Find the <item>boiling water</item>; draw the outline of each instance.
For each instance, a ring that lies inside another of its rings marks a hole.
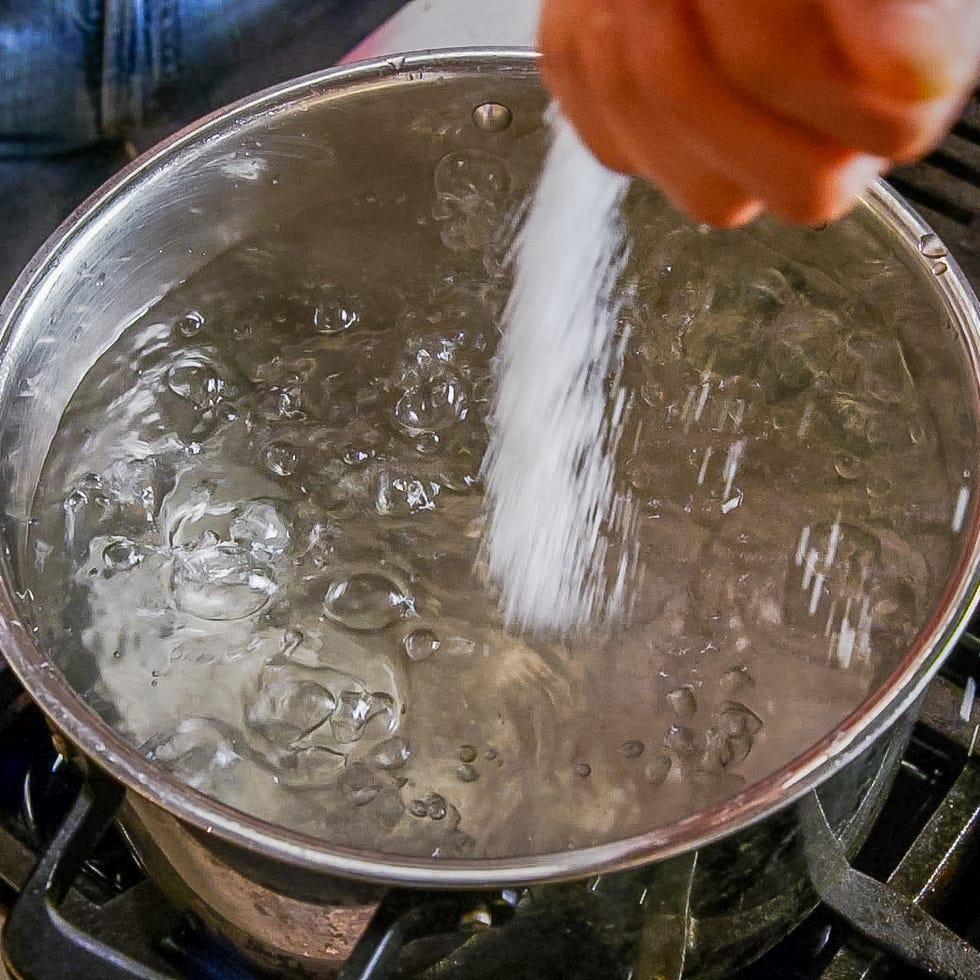
[[[970,438],[939,445],[936,417],[921,393],[941,371],[934,359],[940,311],[859,217],[822,232],[787,231],[761,223],[742,234],[709,234],[680,222],[651,190],[632,188],[623,211],[637,238],[617,286],[622,387],[631,406],[617,451],[614,492],[636,500],[636,560],[646,567],[628,627],[564,643],[508,633],[480,556],[486,509],[480,481],[493,355],[509,283],[502,229],[527,188],[509,163],[481,149],[464,149],[442,159],[431,182],[399,185],[290,217],[212,260],[132,325],[88,373],[66,410],[47,460],[33,516],[30,585],[43,641],[90,704],[158,766],[248,813],[343,844],[407,854],[499,857],[562,850],[646,831],[726,798],[785,763],[844,718],[905,652],[949,578],[969,475],[958,465]]]

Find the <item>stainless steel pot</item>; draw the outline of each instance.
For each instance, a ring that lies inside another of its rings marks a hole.
[[[531,54],[507,50],[429,53],[328,71],[271,90],[201,121],[129,167],[76,212],[33,259],[0,310],[0,494],[5,552],[0,590],[0,644],[21,680],[60,732],[90,761],[126,788],[121,820],[151,873],[172,894],[195,907],[214,926],[261,956],[332,968],[388,886],[472,890],[532,885],[532,900],[513,917],[575,909],[595,924],[615,922],[641,976],[724,976],[735,964],[758,952],[808,908],[827,879],[820,850],[852,854],[862,839],[889,785],[915,716],[917,700],[973,609],[980,562],[980,520],[974,491],[965,514],[962,551],[942,600],[905,657],[849,718],[787,766],[722,804],[641,836],[565,853],[496,860],[419,859],[347,850],[261,822],[204,796],[154,767],[96,716],[34,640],[20,583],[27,523],[42,463],[64,406],[91,364],[148,305],[222,249],[256,232],[285,212],[300,212],[310,195],[355,194],[411,168],[430,168],[449,148],[476,139],[540,143],[543,96]],[[864,203],[943,305],[952,330],[922,341],[941,354],[960,404],[937,403],[975,448],[980,416],[980,306],[951,258],[937,262],[934,235],[894,193],[881,183],[869,192]],[[473,112],[487,103],[507,105],[513,120],[503,133],[495,111]],[[252,148],[249,166],[228,166],[242,145]],[[956,957],[958,945],[936,932],[937,949]],[[248,179],[265,171],[280,175],[279,182]]]

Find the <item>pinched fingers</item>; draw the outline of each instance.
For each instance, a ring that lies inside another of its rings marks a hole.
[[[963,25],[976,15],[980,0],[686,0],[545,0],[540,32],[545,81],[588,145],[609,167],[646,176],[691,216],[718,225],[739,224],[763,207],[785,220],[810,225],[841,216],[887,163],[921,151],[938,138],[956,112],[980,56],[980,35],[953,45],[935,32],[924,40],[911,41],[921,9],[883,35],[876,48],[858,44],[885,8],[957,7]],[[939,69],[931,62],[945,51],[953,63]],[[871,50],[866,64],[855,65],[861,50]]]
[[[545,59],[545,75],[567,115],[602,161],[616,169],[644,176],[661,188],[674,205],[697,219],[722,228],[745,223],[758,213],[762,205],[721,171],[696,154],[678,123],[655,106],[643,103],[627,66],[628,56],[622,23],[606,5],[581,3],[577,30],[563,37],[562,63],[556,68],[555,48],[549,46],[551,57]]]

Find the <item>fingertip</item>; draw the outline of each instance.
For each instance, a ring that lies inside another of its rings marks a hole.
[[[729,185],[723,178],[712,181],[707,172],[696,178],[693,167],[691,173],[682,181],[667,181],[659,174],[647,172],[641,178],[660,191],[667,199],[673,208],[696,223],[706,225],[719,230],[733,229],[744,226],[756,218],[764,209],[763,201],[751,198],[734,185]]]
[[[586,143],[595,157],[606,169],[629,176],[635,176],[635,170],[625,156],[613,147],[602,145],[597,147]]]
[[[898,141],[888,152],[879,154],[886,157],[893,163],[909,163],[919,159],[928,154],[942,143],[948,131],[959,116],[968,98],[968,94],[933,103],[921,112],[907,128],[905,139]]]
[[[887,161],[877,157],[853,154],[842,160],[814,165],[802,183],[792,187],[774,188],[774,192],[765,200],[766,210],[785,223],[807,227],[815,227],[835,221],[850,212],[861,197],[887,167]]]
[[[690,215],[694,220],[718,230],[732,230],[745,226],[759,216],[763,209],[763,202],[756,200],[748,200],[740,202],[731,202],[715,206],[708,204],[697,208]]]
[[[868,189],[888,167],[888,161],[879,157],[867,155],[861,155],[856,157],[842,168],[839,180],[839,193],[843,199],[853,201],[865,193]]]

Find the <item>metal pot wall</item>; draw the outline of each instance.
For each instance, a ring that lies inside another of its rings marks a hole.
[[[530,54],[512,51],[425,54],[330,71],[279,87],[204,120],[132,165],[71,217],[25,271],[0,311],[0,493],[5,551],[0,603],[0,643],[21,680],[54,724],[80,752],[126,788],[121,820],[146,865],[165,889],[257,956],[333,968],[388,886],[467,890],[531,887],[512,913],[512,927],[533,934],[542,922],[574,913],[598,932],[615,922],[622,954],[639,962],[637,976],[721,976],[762,949],[812,904],[816,890],[830,890],[833,875],[819,854],[853,855],[884,797],[914,719],[916,701],[972,611],[980,557],[980,523],[975,502],[967,508],[959,562],[938,607],[903,660],[893,665],[861,707],[791,764],[725,802],[643,836],[561,854],[498,860],[418,859],[350,851],[270,825],[210,799],[157,769],[110,729],[74,691],[60,668],[34,641],[22,585],[28,519],[40,469],[64,407],[89,367],[148,305],[222,249],[258,231],[276,215],[301,212],[310,196],[355,195],[382,181],[430,169],[449,147],[488,142],[504,153],[508,146],[543,147],[542,111],[545,103]],[[941,399],[931,407],[975,449],[978,429],[980,308],[952,260],[944,257],[940,276],[933,248],[919,248],[930,231],[891,191],[879,184],[864,204],[944,306],[952,331],[918,341],[943,362],[957,405]],[[473,110],[488,103],[507,105],[511,116],[504,130],[498,112]],[[937,931],[937,955],[957,955],[957,945]],[[476,937],[453,956],[480,956],[485,938]],[[251,163],[230,165],[241,146],[251,146]],[[279,175],[276,182],[248,178],[268,172]]]

